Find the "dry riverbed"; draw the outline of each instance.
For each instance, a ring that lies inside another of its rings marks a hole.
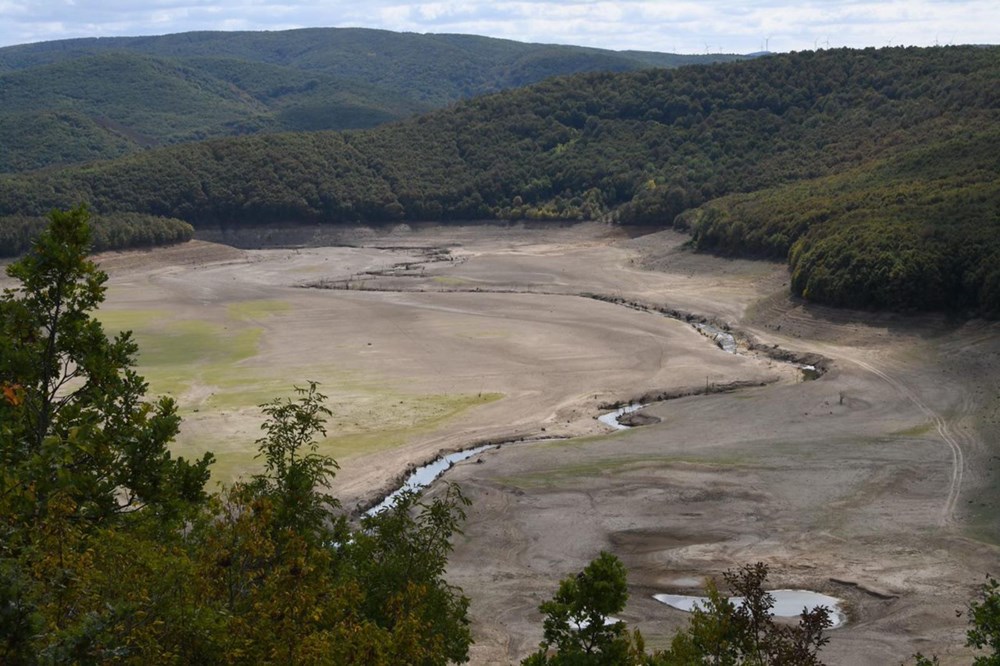
[[[682,247],[684,237],[668,232],[629,239],[621,230],[591,223],[574,227],[473,226],[337,230],[336,246],[243,250],[203,241],[151,252],[110,254],[99,258],[112,277],[103,316],[109,327],[135,329],[151,390],[176,396],[185,418],[177,452],[217,451],[219,481],[250,470],[260,417],[255,405],[308,380],[320,381],[335,414],[322,450],[337,457],[342,467],[333,490],[348,507],[373,502],[412,465],[485,440],[552,439],[506,445],[457,465],[447,474],[473,501],[464,536],[458,539],[448,575],[472,597],[473,664],[514,663],[534,648],[542,633],[537,605],[603,549],[618,554],[629,568],[632,598],[621,617],[641,629],[651,645],[663,645],[687,617],[651,598],[656,593],[697,593],[699,580],[745,562],[766,561],[775,587],[811,589],[845,599],[848,619],[822,654],[829,664],[896,664],[918,650],[941,655],[943,663],[965,663],[963,618],[954,617],[987,571],[1000,574],[996,521],[998,391],[996,381],[1000,339],[996,325],[928,317],[876,316],[810,307],[789,299],[784,265],[696,256]],[[730,381],[758,385],[736,391],[676,398],[647,407],[651,425],[615,433],[595,420],[602,406],[651,394],[696,393]],[[595,296],[705,317],[740,331],[741,354],[728,354],[684,321],[599,300]],[[806,382],[799,370],[751,348],[750,342],[829,358],[828,373]]]

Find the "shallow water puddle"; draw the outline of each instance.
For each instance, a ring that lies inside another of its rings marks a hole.
[[[811,381],[817,379],[822,376],[822,372],[814,365],[802,364],[796,364],[796,366],[802,373],[803,379],[806,381]]]
[[[641,409],[647,405],[637,403],[622,407],[613,412],[611,412],[598,416],[598,421],[608,426],[617,430],[629,429],[631,427],[620,423],[618,419],[625,415],[633,413]]]
[[[775,601],[772,611],[773,615],[780,618],[796,618],[801,614],[804,608],[813,609],[819,606],[824,606],[831,611],[830,618],[833,623],[830,628],[837,628],[846,623],[846,616],[841,606],[842,600],[834,597],[806,590],[797,590],[783,589],[769,591]],[[706,597],[669,594],[657,594],[652,597],[658,601],[672,607],[689,613],[696,608],[702,608],[708,601]],[[737,606],[743,605],[743,597],[732,597],[728,599]]]

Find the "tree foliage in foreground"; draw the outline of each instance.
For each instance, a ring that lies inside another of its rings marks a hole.
[[[629,632],[625,623],[612,616],[624,610],[628,597],[625,567],[616,557],[604,551],[581,572],[562,580],[554,597],[538,607],[543,614],[543,639],[538,650],[522,661],[523,666],[771,666],[822,666],[820,651],[830,641],[825,632],[832,626],[829,608],[804,609],[796,625],[775,622],[771,612],[775,599],[765,589],[768,568],[762,562],[723,572],[723,580],[731,595],[742,599],[738,604],[722,594],[713,580],[707,583],[706,601],[694,607],[687,627],[676,632],[668,649],[647,651],[640,631]],[[966,646],[977,651],[970,666],[1000,666],[1000,582],[987,574],[986,582],[978,587],[977,594],[967,607],[968,623]],[[938,658],[917,654],[913,666],[937,666]]]
[[[624,608],[628,595],[625,567],[614,555],[604,552],[577,575],[562,580],[554,597],[539,607],[545,618],[543,623],[544,637],[538,651],[522,662],[526,666],[578,666],[597,666],[605,664],[634,664],[645,663],[641,636],[638,632],[631,634],[627,631],[625,623],[611,616]]]
[[[46,516],[50,508],[72,503],[76,516],[97,522],[144,508],[173,514],[176,501],[200,501],[211,455],[195,463],[173,458],[166,447],[177,433],[179,423],[174,402],[166,397],[154,402],[145,401],[146,383],[133,369],[137,347],[127,331],[110,339],[90,313],[103,301],[107,276],[85,257],[90,246],[86,211],[83,207],[67,212],[52,212],[50,227],[39,237],[33,252],[6,268],[9,276],[21,282],[19,288],[5,289],[0,299],[0,383],[4,398],[0,402],[0,460],[3,470],[1,495],[24,525]]]
[[[967,646],[981,650],[987,650],[987,653],[976,658],[973,666],[1000,666],[1000,581],[988,575],[987,580],[978,588],[978,597],[969,603],[968,611],[970,628],[967,633]]]
[[[775,599],[764,589],[768,568],[762,562],[726,572],[724,578],[732,593],[743,598],[743,604],[735,604],[721,594],[714,584],[708,584],[708,602],[693,611],[688,627],[678,632],[667,650],[646,652],[640,632],[629,633],[624,623],[610,616],[623,610],[628,597],[625,570],[619,559],[607,553],[602,553],[579,574],[562,580],[555,598],[539,606],[544,615],[544,638],[538,651],[522,662],[526,666],[690,666],[709,664],[724,666],[821,666],[819,651],[829,640],[823,633],[831,626],[830,611],[823,607],[803,611],[797,626],[775,623],[771,612]]]
[[[977,596],[968,604],[967,611],[969,628],[966,633],[966,646],[982,652],[972,660],[972,666],[1000,666],[1000,581],[987,574],[986,581],[977,588]],[[937,657],[930,658],[918,653],[915,657],[915,666],[935,666],[940,663]]]
[[[463,520],[465,500],[455,488],[428,502],[409,494],[389,510],[365,520],[361,529],[351,531],[335,500],[320,490],[333,478],[336,462],[316,452],[316,439],[324,434],[325,398],[314,383],[296,390],[296,396],[263,404],[265,420],[258,443],[263,471],[211,495],[205,491],[211,454],[194,463],[172,457],[167,449],[180,424],[172,400],[146,401],[146,385],[133,368],[136,346],[127,333],[108,340],[92,312],[103,301],[106,276],[88,259],[87,210],[55,212],[32,251],[7,269],[20,284],[0,297],[0,664],[312,664],[433,665],[466,661],[470,640],[465,596],[442,579],[452,538]]]

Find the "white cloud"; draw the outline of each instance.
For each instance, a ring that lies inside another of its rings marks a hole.
[[[579,44],[618,49],[745,52],[757,50],[767,40],[772,51],[802,50],[826,45],[859,47],[891,44],[997,43],[1000,39],[1000,3],[991,0],[767,0],[752,2],[729,0],[435,0],[408,2],[397,0],[280,0],[69,0],[0,0],[0,45],[69,37],[152,34],[211,29],[280,29],[319,26],[357,26],[421,32],[454,32],[480,34],[537,42]]]

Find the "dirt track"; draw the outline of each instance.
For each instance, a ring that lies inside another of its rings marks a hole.
[[[559,578],[578,571],[603,548],[620,556],[629,568],[632,600],[622,617],[641,629],[652,645],[664,644],[686,617],[650,599],[653,592],[690,591],[694,580],[752,560],[770,564],[774,587],[806,587],[845,598],[852,621],[836,632],[823,657],[830,664],[897,664],[917,650],[942,656],[942,663],[966,663],[963,620],[955,617],[985,572],[998,570],[995,440],[1000,405],[996,383],[1000,338],[995,324],[950,322],[936,317],[874,316],[807,306],[785,296],[787,275],[782,265],[696,256],[680,247],[683,237],[668,232],[631,239],[600,225],[550,229],[471,227],[355,231],[339,239],[364,246],[242,251],[202,242],[153,253],[108,255],[101,260],[112,276],[108,311],[120,324],[140,323],[139,334],[162,352],[163,364],[149,366],[152,381],[176,390],[187,418],[181,449],[194,452],[204,441],[219,450],[228,475],[248,466],[258,418],[252,405],[275,387],[317,378],[332,397],[338,425],[349,432],[325,443],[343,465],[334,490],[348,506],[372,499],[411,464],[485,438],[598,435],[544,444],[513,444],[457,466],[447,474],[473,501],[465,536],[458,541],[448,576],[473,598],[474,664],[513,663],[534,647],[541,634],[537,604],[552,594]],[[765,343],[830,357],[833,369],[817,381],[803,383],[797,370],[764,357],[726,355],[687,324],[582,296],[595,293],[702,314],[728,323]],[[771,383],[736,393],[687,397],[649,407],[661,423],[611,435],[593,419],[602,403],[736,379]],[[220,350],[193,366],[199,376],[185,381],[168,372],[180,345],[238,334],[246,351]],[[176,321],[187,322],[182,335],[162,335]]]

